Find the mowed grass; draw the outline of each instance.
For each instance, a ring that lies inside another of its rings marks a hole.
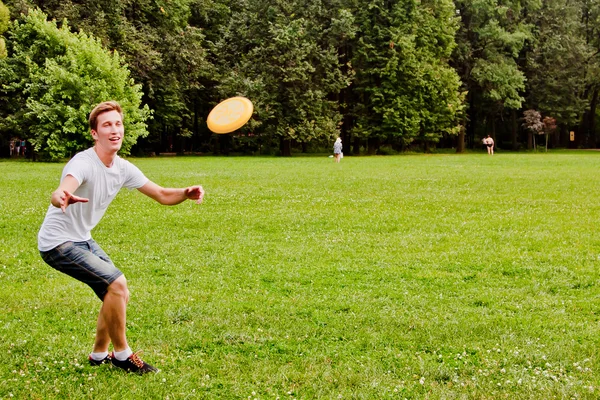
[[[599,326],[600,262],[600,152],[567,152],[542,154],[495,154],[346,157],[337,165],[328,157],[256,158],[222,158],[218,157],[131,159],[152,180],[169,188],[201,183],[207,191],[204,204],[185,203],[172,207],[161,206],[136,191],[122,190],[92,235],[127,276],[132,296],[128,310],[128,338],[134,351],[143,349],[142,357],[162,370],[158,375],[132,376],[107,366],[92,368],[87,363],[100,302],[88,287],[45,266],[36,249],[36,235],[64,164],[0,161],[0,398],[206,399],[383,399],[387,398],[476,399],[598,398],[600,394]]]

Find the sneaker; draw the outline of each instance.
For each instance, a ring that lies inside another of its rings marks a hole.
[[[119,360],[114,357],[114,352],[111,356],[111,362],[113,366],[120,368],[128,372],[132,372],[140,374],[143,374],[151,372],[159,372],[158,369],[145,362],[135,353],[129,356],[126,360],[122,361]]]
[[[105,364],[110,364],[112,359],[110,354],[103,359],[101,360],[94,360],[91,356],[88,356],[89,364],[92,366],[99,366]]]

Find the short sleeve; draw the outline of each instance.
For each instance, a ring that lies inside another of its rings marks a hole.
[[[92,171],[92,166],[88,159],[87,161],[82,154],[83,153],[79,153],[68,162],[65,166],[63,170],[61,178],[61,183],[67,175],[71,175],[77,180],[80,185],[84,184],[89,178]]]
[[[137,189],[145,185],[149,180],[141,171],[138,167],[126,160],[123,160],[124,162],[126,174],[126,178],[123,186],[129,189]]]

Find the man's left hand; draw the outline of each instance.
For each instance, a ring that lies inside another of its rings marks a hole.
[[[197,204],[198,204],[202,203],[203,199],[205,193],[203,187],[198,185],[199,186],[194,186],[186,188],[185,191],[185,195],[187,199],[191,200],[195,200]]]

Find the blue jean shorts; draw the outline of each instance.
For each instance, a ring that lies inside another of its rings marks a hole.
[[[113,263],[107,255],[94,240],[91,239],[83,242],[66,242],[48,251],[40,251],[41,256],[44,261],[53,268],[74,278],[90,286],[97,295],[102,301],[107,292],[108,286],[123,274]]]

